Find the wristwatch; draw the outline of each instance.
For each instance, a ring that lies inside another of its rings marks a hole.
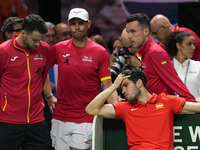
[[[53,96],[53,94],[51,93],[49,93],[45,95],[45,99],[47,100]]]

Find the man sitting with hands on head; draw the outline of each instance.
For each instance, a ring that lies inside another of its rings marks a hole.
[[[187,101],[183,98],[162,93],[158,95],[153,93],[149,93],[146,88],[146,84],[147,80],[145,73],[139,68],[128,67],[130,68],[124,70],[121,74],[119,74],[114,83],[108,88],[102,92],[97,95],[89,104],[86,108],[86,112],[92,115],[98,115],[107,118],[112,118],[117,120],[121,119],[125,122],[127,134],[128,144],[131,150],[144,150],[155,149],[170,150],[174,150],[173,137],[173,118],[174,114],[185,113],[193,113],[200,112],[200,104]],[[122,92],[128,101],[111,104],[104,104],[106,100],[120,85],[122,88]]]

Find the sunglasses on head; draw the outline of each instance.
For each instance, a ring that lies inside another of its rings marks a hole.
[[[11,32],[21,32],[22,29],[14,29],[16,30],[11,30]]]

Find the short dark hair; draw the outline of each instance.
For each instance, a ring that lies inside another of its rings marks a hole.
[[[48,30],[43,19],[39,15],[33,14],[31,14],[26,17],[25,18],[22,24],[22,30],[24,30],[29,34],[30,34],[34,31],[37,31],[41,33],[42,34],[44,34],[48,32]]]
[[[15,30],[12,29],[15,27],[13,26],[19,23],[22,23],[24,19],[23,18],[19,18],[15,16],[16,17],[9,17],[4,21],[1,29],[2,34],[2,38],[5,42],[7,39],[7,38],[5,34],[6,30],[7,31],[11,33]]]
[[[135,85],[138,80],[139,79],[141,79],[144,86],[146,89],[147,78],[145,72],[141,70],[143,69],[139,68],[136,68],[131,66],[127,66],[127,68],[126,66],[122,72],[122,73],[126,75],[130,75],[132,76],[127,79],[131,80]]]
[[[141,13],[138,13],[130,15],[126,20],[126,23],[129,23],[134,21],[138,21],[138,25],[141,26],[142,29],[147,28],[149,28],[149,32],[151,32],[150,20],[148,16],[145,14]]]
[[[170,33],[166,39],[165,41],[164,48],[167,51],[171,58],[175,57],[177,54],[178,48],[177,50],[176,43],[182,44],[182,43],[185,39],[185,37],[194,36],[189,32],[185,31],[181,32],[179,31],[175,31],[171,33]]]

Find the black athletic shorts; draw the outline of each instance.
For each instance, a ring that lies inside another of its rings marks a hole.
[[[13,124],[0,122],[0,150],[20,150],[20,146],[22,149],[23,150],[49,150],[50,143],[49,138],[48,139],[50,132],[49,134],[48,126],[45,120],[41,122],[33,124]]]

